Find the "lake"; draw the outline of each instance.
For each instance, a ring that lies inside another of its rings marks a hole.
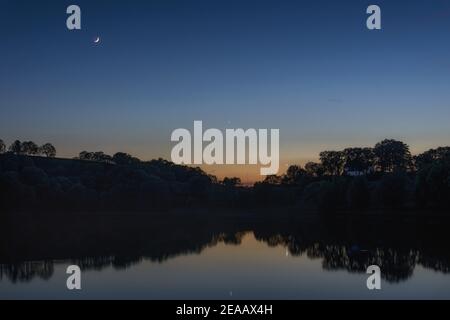
[[[449,223],[440,219],[399,217],[392,218],[366,217],[335,219],[285,217],[281,218],[250,216],[239,218],[235,215],[222,217],[188,214],[167,217],[163,215],[148,217],[140,215],[62,216],[8,219],[0,227],[0,299],[250,299],[450,299],[450,246]],[[80,266],[82,273],[82,291],[69,291],[66,287],[66,267],[73,264]],[[382,277],[382,290],[367,290],[365,269],[372,264],[380,265]]]

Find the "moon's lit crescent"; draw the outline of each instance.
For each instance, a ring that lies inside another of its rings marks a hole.
[[[100,41],[100,37],[97,37],[94,41],[94,43],[99,43]]]

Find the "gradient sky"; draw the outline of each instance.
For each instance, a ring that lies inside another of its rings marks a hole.
[[[282,166],[316,159],[321,150],[343,148],[347,146],[371,146],[385,138],[399,139],[409,144],[413,154],[440,145],[450,145],[450,0],[420,1],[286,1],[242,0],[64,1],[0,0],[0,136],[8,145],[13,139],[32,140],[38,143],[53,142],[61,157],[74,157],[81,151],[128,152],[144,160],[159,157],[170,158],[170,133],[177,128],[192,128],[194,120],[203,120],[204,127],[225,128],[279,128]],[[245,180],[255,180],[258,168],[228,166],[204,169],[220,176],[238,174]],[[82,9],[82,31],[69,31],[66,27],[66,7],[77,3]],[[366,27],[366,7],[377,3],[382,9],[382,31],[369,31]],[[103,39],[99,45],[92,43],[96,35]]]

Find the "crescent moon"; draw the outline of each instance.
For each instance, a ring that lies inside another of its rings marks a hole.
[[[100,41],[100,37],[97,37],[94,41],[94,43],[99,43]]]

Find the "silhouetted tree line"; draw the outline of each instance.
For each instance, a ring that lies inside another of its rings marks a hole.
[[[50,143],[46,143],[39,147],[34,141],[28,141],[22,142],[19,140],[14,141],[7,149],[4,141],[0,139],[0,154],[7,153],[19,155],[40,156],[38,155],[54,158],[56,155],[56,150],[54,146]]]
[[[341,151],[324,151],[320,153],[320,163],[309,162],[303,167],[296,165],[290,166],[282,176],[269,176],[263,181],[255,184],[254,190],[257,202],[266,205],[290,204],[326,213],[352,210],[360,212],[369,209],[429,208],[446,210],[450,209],[450,147],[443,147],[429,150],[417,156],[412,156],[408,145],[400,141],[392,140],[383,140],[371,148],[348,148]]]
[[[243,187],[239,178],[226,178],[221,181],[198,168],[183,166],[161,159],[149,161],[142,161],[126,153],[119,152],[111,156],[101,152],[81,152],[76,159],[51,159],[29,155],[44,154],[48,157],[54,157],[56,152],[53,146],[47,144],[39,148],[35,143],[15,141],[9,148],[9,152],[0,156],[0,207],[9,210],[94,210],[146,211],[182,208],[202,207],[245,208],[295,206],[299,208],[327,213],[353,210],[358,212],[370,209],[433,208],[446,210],[450,209],[450,146],[430,150],[413,157],[407,144],[394,140],[385,140],[370,148],[348,148],[342,151],[324,151],[320,153],[320,162],[311,162],[302,167],[298,165],[289,166],[285,174],[269,176],[251,188]],[[1,141],[0,150],[5,151],[5,145]]]

